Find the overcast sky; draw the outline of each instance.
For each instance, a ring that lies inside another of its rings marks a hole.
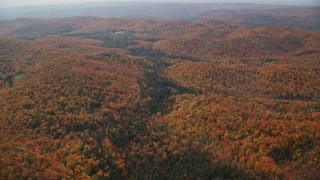
[[[241,2],[262,3],[273,3],[278,4],[276,3],[287,4],[291,4],[312,5],[320,5],[320,0],[268,0],[218,0],[139,0],[142,1],[148,1],[169,2],[169,1],[176,2],[234,2]],[[81,2],[103,2],[108,0],[0,0],[0,7],[7,7],[24,6],[35,5],[56,4],[74,3]],[[139,1],[137,0],[120,0],[123,1]],[[118,0],[114,0],[112,1],[116,1]]]

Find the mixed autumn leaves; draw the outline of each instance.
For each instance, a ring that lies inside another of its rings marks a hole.
[[[287,178],[297,177],[312,178],[319,176],[320,162],[320,68],[319,64],[320,34],[314,31],[289,29],[278,27],[262,27],[258,28],[234,26],[217,21],[177,21],[134,19],[105,19],[81,17],[47,21],[25,20],[6,21],[2,26],[2,37],[0,41],[0,171],[1,177],[12,179],[20,178],[59,179],[63,178],[124,179],[182,179],[210,179],[214,178],[231,179]]]

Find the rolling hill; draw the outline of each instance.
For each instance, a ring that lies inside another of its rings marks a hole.
[[[275,26],[253,27],[210,18],[208,13],[204,19],[156,19],[136,17],[125,18],[77,17],[42,19],[25,18],[0,21],[0,177],[6,179],[48,179],[216,179],[317,179],[320,175],[320,88],[320,35],[318,31]]]

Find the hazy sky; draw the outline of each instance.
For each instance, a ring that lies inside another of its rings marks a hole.
[[[184,0],[139,0],[142,1],[150,1],[167,2],[171,1],[176,2],[241,2],[262,3],[272,3],[272,2],[284,4],[302,4],[306,5],[315,4],[320,4],[319,2],[320,0],[268,0],[218,0]],[[0,0],[0,7],[5,7],[24,6],[35,5],[54,4],[76,3],[78,2],[103,2],[108,0]],[[120,0],[123,1],[138,1],[136,0]],[[112,1],[116,1],[118,0],[114,0]]]

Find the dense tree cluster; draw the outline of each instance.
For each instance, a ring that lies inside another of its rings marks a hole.
[[[287,100],[295,100],[316,101],[320,101],[320,88],[318,85],[320,82],[320,70],[318,66],[314,66],[291,64],[285,64],[279,63],[261,66],[256,66],[232,64],[221,64],[204,62],[198,63],[187,62],[185,63],[177,64],[168,68],[167,73],[169,77],[170,77],[185,87],[192,88],[205,92],[211,92],[228,96],[252,96],[263,97]]]
[[[224,97],[220,95],[193,95],[188,94],[175,97],[176,102],[171,113],[163,117],[159,117],[154,123],[165,124],[165,129],[169,128],[166,134],[159,134],[157,126],[153,127],[154,131],[161,137],[162,148],[165,148],[165,152],[169,153],[169,156],[192,151],[206,152],[213,164],[224,164],[242,169],[248,173],[257,177],[284,177],[285,171],[284,164],[289,165],[295,168],[302,168],[319,169],[319,159],[316,158],[319,151],[319,113],[314,113],[310,109],[319,108],[319,103],[315,104],[303,102],[286,105],[286,102],[261,99],[241,99],[229,97]],[[292,111],[293,109],[308,106],[311,108],[302,113],[300,110]],[[276,106],[285,106],[281,110],[276,108]],[[288,107],[289,111],[285,110]]]
[[[320,48],[319,34],[312,32],[307,32],[303,30],[295,30],[278,27],[266,27],[256,28],[225,26],[216,27],[198,28],[200,27],[190,28],[188,32],[178,31],[174,31],[171,36],[169,36],[155,43],[155,47],[172,54],[194,57],[200,59],[212,60],[212,57],[234,57],[239,59],[245,57],[250,58],[291,57],[302,56],[314,57],[319,56],[319,46]]]
[[[80,57],[69,59],[67,54],[60,54],[59,56],[49,60],[44,60],[25,70],[24,78],[17,82],[11,87],[1,89],[0,103],[1,109],[1,129],[3,136],[1,136],[1,158],[1,175],[8,178],[45,177],[65,177],[106,176],[120,176],[123,169],[122,155],[118,156],[114,150],[114,146],[124,146],[132,137],[131,126],[139,126],[139,117],[132,113],[137,108],[140,95],[140,88],[136,80],[143,77],[142,70],[138,66],[115,63],[108,64],[104,62],[91,60],[85,60]]]

